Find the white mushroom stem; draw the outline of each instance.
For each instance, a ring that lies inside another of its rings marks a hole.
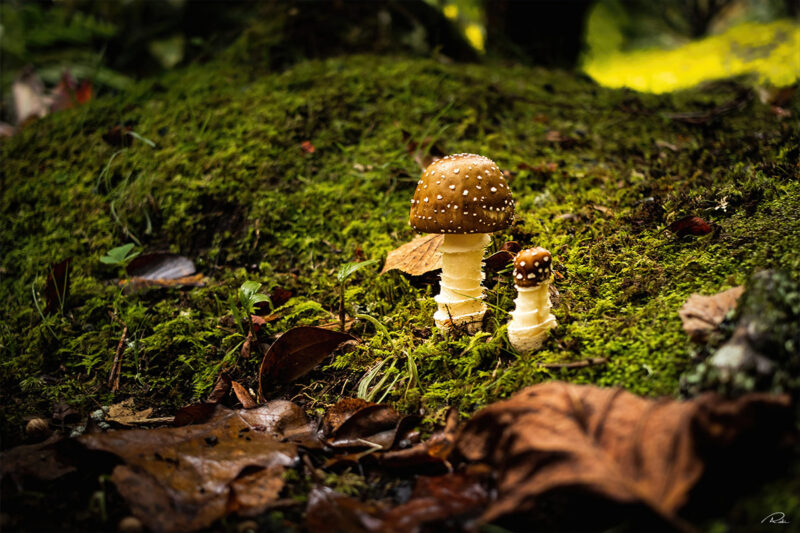
[[[484,276],[482,269],[484,249],[490,243],[490,236],[486,234],[445,234],[439,250],[442,254],[442,269],[439,294],[435,298],[439,308],[434,315],[435,325],[441,329],[464,327],[470,334],[480,330],[482,320],[487,308],[483,300],[484,296],[482,283]]]
[[[548,334],[548,330],[556,326],[556,317],[550,313],[551,305],[549,294],[549,280],[533,287],[521,287],[517,285],[518,296],[515,300],[515,310],[510,313],[512,317],[508,329],[509,341],[516,350],[522,353],[537,349],[541,346]]]

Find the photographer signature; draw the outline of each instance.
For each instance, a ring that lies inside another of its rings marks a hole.
[[[785,519],[785,513],[781,512],[775,512],[766,516],[760,523],[779,524],[790,524],[790,522]]]

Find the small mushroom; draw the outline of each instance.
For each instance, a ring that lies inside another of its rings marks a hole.
[[[509,341],[518,352],[526,352],[537,349],[541,346],[547,336],[548,330],[556,326],[556,318],[550,311],[552,307],[549,296],[549,286],[552,279],[552,257],[549,251],[540,247],[520,251],[515,258],[513,274],[515,284],[519,295],[515,300],[515,309],[511,313],[511,320],[508,327]]]
[[[439,308],[434,315],[436,326],[444,330],[463,326],[470,334],[479,330],[486,310],[482,284],[483,279],[482,262],[485,247],[490,241],[490,233],[506,228],[513,220],[514,204],[508,184],[495,163],[486,157],[473,154],[456,154],[439,159],[428,166],[420,179],[411,203],[410,225],[420,232],[445,234],[439,250],[442,254],[442,270],[439,294],[435,298]]]

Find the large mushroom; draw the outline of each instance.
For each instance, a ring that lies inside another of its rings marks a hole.
[[[515,309],[511,313],[511,320],[508,327],[509,341],[516,350],[522,353],[537,349],[541,346],[551,328],[555,327],[557,323],[554,315],[550,312],[551,306],[549,295],[549,287],[552,276],[552,258],[550,252],[543,248],[539,247],[520,251],[515,258],[513,274],[518,296],[515,300]]]
[[[514,205],[511,193],[503,175],[492,160],[476,154],[456,154],[439,159],[428,166],[418,183],[410,208],[410,225],[419,232],[445,234],[439,250],[442,254],[442,270],[439,293],[435,298],[439,308],[434,315],[435,324],[441,329],[464,328],[471,334],[479,330],[486,310],[482,284],[483,279],[482,262],[485,247],[490,243],[490,233],[509,227],[513,219]]]

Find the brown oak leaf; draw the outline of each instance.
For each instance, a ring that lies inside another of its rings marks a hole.
[[[396,269],[414,276],[418,276],[441,268],[442,264],[441,254],[438,249],[444,239],[444,234],[427,234],[411,241],[390,252],[387,256],[385,264],[380,274]]]

